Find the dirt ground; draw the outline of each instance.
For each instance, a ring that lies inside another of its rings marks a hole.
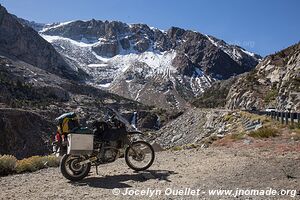
[[[115,162],[99,168],[100,175],[96,175],[94,168],[87,178],[77,183],[71,183],[60,174],[58,168],[54,168],[44,169],[36,172],[9,176],[0,178],[0,199],[300,199],[300,156],[299,152],[288,153],[283,155],[275,154],[271,151],[262,151],[258,149],[240,149],[221,147],[212,147],[214,148],[200,149],[202,148],[186,150],[157,152],[154,164],[148,171],[137,173],[128,168],[124,160],[121,158]],[[247,196],[247,191],[235,196],[237,188],[243,190],[282,190],[297,190],[297,194],[291,192],[289,195],[275,195],[271,196],[263,195]],[[217,189],[229,190],[233,190],[232,195],[209,195],[210,190],[219,190]],[[187,191],[189,187],[197,193]],[[181,189],[183,193],[177,191]],[[112,194],[120,192],[118,195]]]

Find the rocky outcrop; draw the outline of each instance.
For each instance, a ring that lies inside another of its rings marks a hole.
[[[279,52],[266,57],[254,70],[240,77],[237,81],[231,88],[227,98],[227,108],[234,109],[238,108],[249,109],[252,107],[256,107],[260,109],[264,109],[269,107],[276,108],[279,110],[290,110],[299,111],[300,109],[300,42]]]
[[[193,76],[193,75],[195,71],[195,65],[193,63],[186,55],[182,54],[177,54],[175,58],[172,61],[172,65],[177,68],[178,72],[181,74],[188,76]]]
[[[117,41],[113,41],[115,42],[108,42],[102,43],[92,47],[92,50],[99,55],[105,57],[112,57],[118,54],[120,50],[119,47],[119,46]]]
[[[27,26],[22,25],[16,18],[7,12],[5,8],[0,5],[0,54],[16,59],[18,59],[60,76],[71,79],[78,79],[78,73],[68,65],[59,53],[57,53],[53,46],[43,39],[36,31],[31,28]]]
[[[204,142],[209,137],[218,135],[223,136],[228,133],[229,129],[226,125],[228,124],[224,116],[228,114],[229,112],[225,110],[219,110],[197,109],[191,109],[180,116],[174,120],[167,124],[158,131],[152,134],[152,136],[156,142],[165,148],[170,148],[176,146],[181,146],[191,144],[200,144]]]

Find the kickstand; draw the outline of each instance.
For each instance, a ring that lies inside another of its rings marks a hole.
[[[98,170],[98,166],[96,166],[96,174],[99,175]]]

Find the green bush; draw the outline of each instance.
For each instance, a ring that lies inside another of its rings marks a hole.
[[[0,155],[0,175],[7,175],[13,173],[15,170],[17,160],[14,156],[8,155]]]
[[[276,137],[278,133],[279,132],[275,129],[273,128],[262,127],[264,128],[261,128],[255,131],[250,132],[249,135],[250,136],[254,138],[263,138]]]

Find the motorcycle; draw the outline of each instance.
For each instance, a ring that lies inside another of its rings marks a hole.
[[[81,143],[87,143],[90,141],[89,149],[79,150],[78,149],[74,150],[77,144],[73,143],[79,135],[70,133],[68,136],[68,153],[62,156],[60,163],[60,171],[64,177],[71,181],[77,181],[81,180],[87,176],[91,170],[91,166],[96,166],[96,172],[98,175],[98,166],[116,161],[120,157],[124,156],[126,164],[132,169],[136,171],[142,171],[148,169],[153,164],[155,157],[154,148],[147,142],[141,140],[139,136],[143,136],[143,133],[132,128],[129,122],[113,109],[109,108],[112,114],[108,116],[108,119],[104,121],[95,121],[93,124],[93,132],[86,131],[88,132],[80,136],[87,138],[79,141],[79,145],[85,145]]]

